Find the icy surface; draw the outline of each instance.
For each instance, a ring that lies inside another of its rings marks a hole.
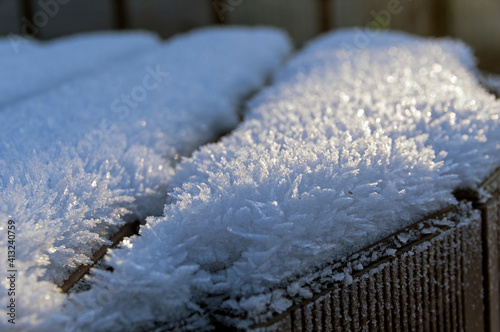
[[[110,32],[104,33],[96,33],[84,34],[74,37],[62,38],[46,43],[27,43],[25,39],[11,37],[0,42],[0,108],[11,102],[15,102],[25,98],[34,93],[41,92],[56,86],[65,80],[82,75],[91,71],[103,70],[112,63],[159,46],[159,40],[155,35],[144,32],[132,32],[122,33]]]
[[[291,305],[283,291],[269,291],[286,281],[308,273],[330,261],[338,260],[430,214],[456,202],[451,192],[458,187],[476,187],[500,162],[499,103],[480,86],[471,71],[474,62],[468,48],[457,42],[426,40],[401,34],[384,34],[366,47],[348,55],[341,43],[355,39],[355,33],[349,31],[322,37],[290,61],[276,76],[274,85],[257,96],[252,102],[243,124],[217,144],[209,144],[181,163],[173,180],[163,217],[151,218],[127,249],[113,251],[108,263],[114,267],[115,273],[99,272],[92,291],[75,295],[67,312],[82,312],[93,309],[92,321],[72,321],[86,329],[121,328],[154,321],[179,322],[188,317],[203,327],[209,326],[209,315],[216,310],[225,310],[235,315],[260,314],[270,305],[279,313]],[[101,294],[112,294],[108,303],[95,306],[94,299]],[[115,278],[120,279],[120,292],[116,291]]]
[[[238,106],[248,94],[261,86],[290,50],[289,41],[283,33],[272,29],[208,29],[178,37],[160,48],[129,61],[118,63],[104,72],[65,84],[44,94],[13,106],[0,113],[0,220],[13,219],[18,223],[16,261],[19,267],[19,283],[24,289],[17,297],[19,314],[18,329],[53,330],[54,321],[47,320],[46,314],[61,304],[62,298],[54,284],[61,283],[79,264],[88,262],[90,254],[105,242],[105,236],[124,220],[161,214],[166,195],[165,188],[173,175],[173,164],[202,144],[215,138],[217,134],[233,128],[238,122]],[[6,244],[6,232],[2,225],[0,240]],[[0,292],[1,304],[6,302],[7,292]],[[6,256],[0,268],[5,271]]]

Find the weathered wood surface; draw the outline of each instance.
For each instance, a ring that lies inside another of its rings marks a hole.
[[[350,285],[339,281],[328,289],[308,300],[301,301],[289,310],[268,323],[255,326],[254,331],[475,331],[485,331],[482,274],[483,274],[481,220],[477,219],[470,224],[450,227],[445,227],[437,233],[422,237],[400,248],[392,258],[383,258],[357,273],[353,274],[353,281]],[[453,220],[453,213],[442,215],[449,220]],[[396,236],[385,239],[389,246]],[[421,228],[421,222],[412,227]]]

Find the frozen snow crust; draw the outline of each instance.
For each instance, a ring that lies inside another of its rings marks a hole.
[[[129,32],[123,33],[111,32],[89,33],[67,38],[60,38],[50,42],[42,43],[29,42],[23,37],[14,35],[4,39],[0,39],[0,109],[9,103],[25,99],[31,94],[45,91],[60,84],[66,80],[100,69],[120,60],[160,46],[159,38],[154,34],[143,32]]]
[[[287,283],[371,244],[446,206],[457,203],[451,192],[458,187],[476,188],[500,163],[499,103],[481,87],[472,72],[474,61],[468,48],[457,42],[442,40],[426,40],[398,33],[381,34],[364,48],[345,48],[345,42],[353,43],[356,31],[344,31],[322,37],[311,44],[278,72],[273,86],[260,93],[251,103],[244,122],[231,134],[218,143],[207,145],[180,163],[172,180],[164,216],[150,219],[127,249],[113,251],[108,262],[115,269],[113,273],[97,271],[96,283],[90,291],[73,296],[67,310],[69,316],[92,310],[92,320],[72,319],[75,325],[91,330],[122,329],[128,326],[145,326],[154,321],[164,322],[187,329],[211,328],[209,316],[222,310],[237,316],[261,313],[270,307],[276,312],[284,312],[291,304],[286,295],[297,293],[297,289],[286,288]],[[96,305],[94,298],[109,295],[107,302]]]
[[[177,37],[165,45],[138,57],[117,63],[105,71],[69,82],[46,93],[8,107],[0,115],[0,220],[16,220],[17,238],[16,262],[19,267],[17,283],[23,287],[16,299],[20,315],[15,327],[21,330],[53,331],[65,321],[57,315],[51,318],[47,313],[56,311],[65,298],[54,285],[61,283],[78,265],[89,261],[89,256],[106,241],[107,236],[126,220],[161,214],[166,195],[166,186],[172,177],[174,165],[180,157],[190,154],[194,149],[237,125],[239,105],[247,95],[264,84],[265,80],[281,63],[290,50],[288,38],[278,30],[258,28],[251,29],[236,28],[232,29],[207,29]],[[7,292],[0,292],[0,303],[7,303]],[[1,243],[7,243],[5,227],[0,237]],[[1,270],[6,271],[6,255],[1,264]]]

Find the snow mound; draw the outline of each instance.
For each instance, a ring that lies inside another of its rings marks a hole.
[[[231,134],[216,144],[208,144],[179,164],[171,183],[170,193],[163,217],[151,217],[127,248],[113,251],[108,261],[115,273],[99,272],[93,289],[72,298],[67,312],[69,316],[91,309],[94,315],[91,321],[71,321],[81,328],[95,330],[118,330],[136,324],[144,326],[152,322],[165,322],[189,329],[211,328],[209,316],[226,311],[243,317],[273,307],[276,312],[283,312],[293,303],[286,296],[295,290],[285,288],[288,282],[368,246],[432,213],[457,202],[452,193],[458,187],[477,187],[500,163],[499,103],[481,87],[470,68],[474,61],[468,48],[458,42],[422,39],[397,33],[381,34],[366,47],[357,49],[346,56],[344,43],[354,40],[356,31],[346,31],[322,37],[295,57],[277,73],[274,85],[260,93],[251,103],[244,122]],[[107,303],[95,305],[94,299],[100,294],[109,294]]]
[[[156,35],[144,32],[128,32],[124,33],[114,32],[100,32],[62,38],[46,43],[31,43],[20,37],[10,37],[0,43],[0,108],[4,107],[9,103],[19,101],[35,93],[40,93],[56,86],[69,79],[97,70],[105,70],[106,66],[135,54],[139,54],[159,46],[159,40]]]
[[[16,300],[22,313],[16,325],[19,329],[53,330],[54,320],[44,326],[46,314],[61,304],[63,297],[53,283],[60,284],[79,264],[87,263],[92,252],[106,242],[106,237],[125,221],[161,214],[166,195],[166,187],[174,172],[174,166],[181,157],[190,154],[194,149],[237,125],[239,105],[248,94],[259,88],[290,51],[290,43],[283,33],[274,29],[254,28],[207,29],[177,37],[162,47],[125,62],[115,64],[106,71],[67,83],[46,93],[6,108],[0,115],[0,220],[13,219],[17,224],[17,240],[20,245],[16,252],[16,260],[19,267],[19,282],[24,288]],[[1,302],[5,303],[7,292],[1,292]],[[6,242],[6,232],[2,232],[0,240]],[[0,265],[4,270],[6,258]]]

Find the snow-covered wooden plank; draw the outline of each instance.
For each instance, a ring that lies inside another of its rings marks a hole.
[[[277,29],[235,28],[231,29],[206,29],[177,37],[166,44],[127,61],[117,62],[108,69],[62,85],[58,88],[6,108],[0,114],[0,219],[16,221],[18,242],[22,244],[16,252],[16,261],[19,267],[19,283],[25,286],[17,298],[20,314],[17,324],[22,329],[44,330],[45,324],[66,324],[57,317],[53,322],[45,315],[56,314],[65,298],[57,287],[81,264],[89,263],[94,252],[125,222],[161,214],[164,205],[167,185],[173,174],[176,162],[222,132],[236,126],[239,120],[239,106],[249,93],[260,87],[291,50],[287,37]],[[0,298],[4,303],[8,293],[2,291]],[[0,239],[5,240],[6,232],[1,232]]]
[[[478,331],[483,323],[483,307],[481,279],[480,271],[482,263],[478,248],[472,250],[469,246],[476,245],[481,241],[481,222],[479,213],[470,209],[470,205],[463,205],[458,209],[445,211],[427,220],[415,224],[398,234],[392,236],[369,248],[362,250],[343,261],[337,270],[344,271],[346,266],[354,267],[362,261],[365,268],[351,285],[338,281],[319,297],[312,300],[313,304],[329,295],[334,297],[341,312],[344,304],[349,302],[349,312],[338,316],[339,324],[346,330],[354,330],[352,326],[362,326],[362,312],[367,310],[369,325],[360,330],[366,331],[391,330],[396,326],[398,331],[427,331],[431,325],[434,330],[448,329],[460,322],[466,322],[467,331]],[[432,306],[418,300],[411,285],[423,285],[421,297],[437,302]],[[304,307],[312,305],[310,300],[299,300],[294,307],[295,312],[305,313]],[[445,296],[451,301],[450,308],[459,306],[463,308],[451,316],[446,313]],[[443,256],[454,256],[449,260],[422,262],[422,257]],[[411,265],[420,267],[423,271],[417,274],[400,273],[401,269],[406,269]],[[395,244],[400,247],[386,256],[384,254],[377,257],[372,254],[377,252],[382,253]],[[403,304],[398,310],[392,311],[381,310],[390,303]],[[456,284],[456,276],[467,274],[467,283]],[[443,269],[456,267],[457,274],[443,274]],[[408,231],[412,234],[409,241],[403,246],[399,238],[408,236]],[[466,245],[451,248],[449,243],[458,243]],[[394,292],[385,292],[386,282]],[[366,292],[368,296],[359,297],[360,291]],[[302,324],[302,330],[314,331]],[[300,321],[304,322],[312,318],[302,317]],[[407,296],[402,297],[402,285]],[[414,318],[418,316],[426,317],[422,320]],[[416,314],[416,310],[422,310],[421,315]],[[310,288],[318,287],[311,283]],[[391,271],[399,271],[395,275]],[[392,325],[389,321],[398,323]]]
[[[176,321],[195,312],[201,316],[199,323],[205,326],[212,317],[230,326],[246,328],[253,317],[282,312],[292,305],[289,296],[310,298],[312,292],[295,283],[279,288],[296,277],[313,278],[311,272],[330,262],[338,261],[443,208],[457,203],[452,191],[459,187],[477,188],[500,164],[499,143],[500,139],[499,102],[480,86],[473,70],[473,59],[467,47],[457,42],[429,40],[396,33],[373,36],[369,44],[359,45],[356,30],[326,36],[314,42],[279,71],[272,86],[254,99],[242,125],[218,143],[205,146],[180,164],[172,181],[168,204],[163,217],[151,218],[139,237],[132,239],[132,248],[113,252],[110,261],[115,270],[126,271],[131,275],[126,293],[114,296],[112,302],[120,307],[119,320],[130,319],[126,312],[135,308],[121,299],[148,298],[149,303],[163,307],[164,321]],[[409,281],[402,278],[400,291],[403,328],[409,326],[413,300],[409,296]],[[84,303],[97,292],[105,288],[110,274],[101,273],[91,291],[77,296],[79,303]],[[442,287],[438,285],[435,316],[442,327],[447,312]],[[435,272],[435,278],[448,276],[448,266],[440,266]],[[155,317],[151,307],[147,307],[139,319]],[[336,277],[350,284],[353,276],[340,272]],[[87,326],[106,320],[106,309],[102,308],[96,321]],[[160,288],[162,303],[154,301]],[[346,317],[350,310],[342,306],[341,314]],[[145,279],[141,271],[155,271]],[[439,263],[443,261],[440,251],[434,258]],[[377,324],[385,324],[383,317],[377,317]],[[140,288],[133,281],[141,276]],[[401,236],[403,245],[410,239]],[[220,312],[231,312],[228,318]],[[180,291],[170,294],[172,287]],[[407,269],[400,267],[400,275]]]

